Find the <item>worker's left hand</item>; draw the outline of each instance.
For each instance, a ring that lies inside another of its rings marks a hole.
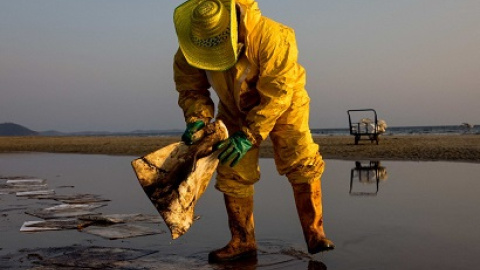
[[[226,140],[219,143],[214,147],[215,150],[220,149],[222,150],[218,157],[221,163],[224,164],[231,160],[230,167],[234,167],[252,147],[252,143],[248,140],[246,136],[242,131],[236,132]]]

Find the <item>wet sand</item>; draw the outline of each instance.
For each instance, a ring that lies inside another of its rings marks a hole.
[[[208,251],[224,246],[230,238],[222,195],[211,184],[197,205],[195,211],[200,218],[184,236],[172,241],[164,223],[127,223],[126,225],[144,225],[159,230],[158,234],[114,240],[109,240],[81,229],[27,233],[19,231],[25,221],[39,220],[26,212],[59,205],[56,200],[29,198],[12,194],[0,194],[0,269],[34,269],[39,270],[62,269],[177,269],[227,270],[238,269],[258,270],[365,269],[478,269],[480,248],[478,244],[480,217],[477,213],[480,168],[476,163],[450,162],[381,161],[381,174],[359,169],[358,162],[350,160],[328,160],[322,183],[326,234],[337,244],[334,251],[313,255],[307,254],[290,186],[286,178],[277,174],[273,159],[259,159],[263,178],[255,185],[255,230],[259,251],[259,259],[257,263],[243,262],[232,264],[212,265],[207,262]],[[57,195],[93,194],[109,200],[106,206],[93,210],[105,214],[135,214],[158,215],[154,207],[142,190],[129,164],[133,156],[32,153],[0,153],[0,185],[3,178],[31,177],[45,179],[49,189],[54,189]],[[360,161],[365,167],[372,162]]]
[[[349,160],[364,159],[387,160],[436,161],[443,161],[480,162],[480,135],[470,134],[456,134],[454,135],[420,135],[402,136],[388,135],[382,136],[378,145],[369,141],[360,141],[359,145],[355,145],[353,136],[318,136],[313,139],[321,146],[321,153],[325,159],[336,159]],[[141,156],[171,143],[178,141],[180,137],[40,137],[0,137],[0,152],[36,152],[97,154]],[[271,141],[267,140],[261,145],[261,157],[268,158],[274,157]]]

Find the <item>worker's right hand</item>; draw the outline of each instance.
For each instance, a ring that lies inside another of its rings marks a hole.
[[[201,129],[205,126],[205,123],[203,121],[199,120],[191,123],[188,123],[186,129],[181,138],[182,141],[186,143],[184,144],[191,145],[194,143],[193,140],[193,134]]]

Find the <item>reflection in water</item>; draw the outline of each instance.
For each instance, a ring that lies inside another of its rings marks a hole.
[[[216,263],[211,265],[212,269],[217,270],[235,270],[239,269],[252,270],[260,269],[264,270],[283,269],[319,270],[326,270],[327,266],[321,261],[316,260],[313,256],[303,251],[290,246],[289,244],[278,240],[269,240],[265,241],[258,241],[258,257],[244,260]]]
[[[479,163],[383,161],[376,166],[388,168],[388,182],[382,182],[386,170],[379,168],[379,173],[373,178],[358,176],[352,181],[352,191],[376,191],[377,177],[382,191],[376,196],[353,196],[346,192],[348,174],[355,165],[354,161],[327,160],[327,168],[322,177],[327,233],[337,244],[335,251],[308,256],[293,200],[291,187],[284,177],[278,175],[273,159],[261,159],[262,179],[255,186],[256,233],[259,247],[258,263],[250,268],[261,270],[325,269],[322,262],[330,269],[370,269],[374,270],[391,269],[478,269],[480,249],[478,244],[480,217],[478,213],[480,182],[480,168]],[[16,196],[0,189],[0,269],[48,269],[33,262],[71,253],[75,250],[87,248],[97,252],[100,246],[107,249],[118,248],[124,253],[129,249],[158,252],[150,255],[125,261],[117,261],[97,253],[83,253],[97,256],[104,264],[100,267],[87,269],[140,269],[210,270],[223,268],[207,264],[208,252],[223,244],[230,233],[225,225],[227,218],[222,201],[224,196],[211,185],[199,202],[196,214],[201,217],[187,234],[172,242],[169,234],[162,234],[118,240],[111,240],[74,230],[22,234],[19,230],[24,221],[29,219],[25,212],[30,210],[49,207],[59,203],[54,200],[39,200]],[[136,180],[130,165],[132,157],[92,155],[29,153],[13,154],[0,154],[0,178],[11,176],[35,177],[47,180],[48,187],[59,191],[57,195],[96,194],[109,200],[108,205],[100,209],[104,215],[141,213],[159,216]],[[99,261],[84,257],[82,262],[94,263]],[[364,161],[359,167],[370,167],[369,161]],[[154,226],[167,230],[166,226],[162,223]],[[68,269],[81,269],[69,266]]]
[[[258,262],[256,258],[249,258],[251,259],[226,262],[216,264],[212,264],[212,269],[217,270],[230,270],[239,269],[252,270],[256,270],[258,265]]]
[[[366,164],[364,164],[360,161],[355,161],[355,167],[351,169],[350,188],[349,195],[360,196],[374,196],[378,193],[379,189],[379,181],[385,181],[388,177],[387,172],[385,167],[381,166],[380,161],[370,161]],[[357,182],[361,183],[363,187],[370,184],[375,184],[375,191],[353,191],[359,187],[354,188],[354,182],[357,183]]]
[[[308,270],[326,270],[327,268],[325,264],[319,261],[310,260],[308,266]]]
[[[245,270],[268,269],[292,269],[289,267],[285,268],[287,262],[280,262],[268,264],[269,263],[258,263],[258,259],[251,259],[249,260],[243,260],[239,261],[225,262],[217,264],[212,264],[212,269],[217,270],[236,270],[240,269]],[[314,260],[309,260],[308,263],[307,270],[327,270],[327,266],[323,262]],[[293,268],[298,269],[298,265]]]

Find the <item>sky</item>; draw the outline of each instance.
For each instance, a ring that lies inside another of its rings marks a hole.
[[[23,125],[35,131],[57,130],[65,132],[86,131],[126,132],[136,130],[157,130],[184,129],[183,113],[177,104],[177,94],[173,81],[172,60],[178,46],[172,19],[173,9],[184,1],[174,0],[0,0],[0,123],[11,122]],[[348,109],[374,108],[380,118],[390,126],[459,125],[464,122],[480,125],[480,0],[305,0],[301,1],[273,0],[257,0],[263,15],[289,26],[295,30],[299,52],[299,62],[307,71],[307,90],[311,98],[310,128],[348,128]]]

